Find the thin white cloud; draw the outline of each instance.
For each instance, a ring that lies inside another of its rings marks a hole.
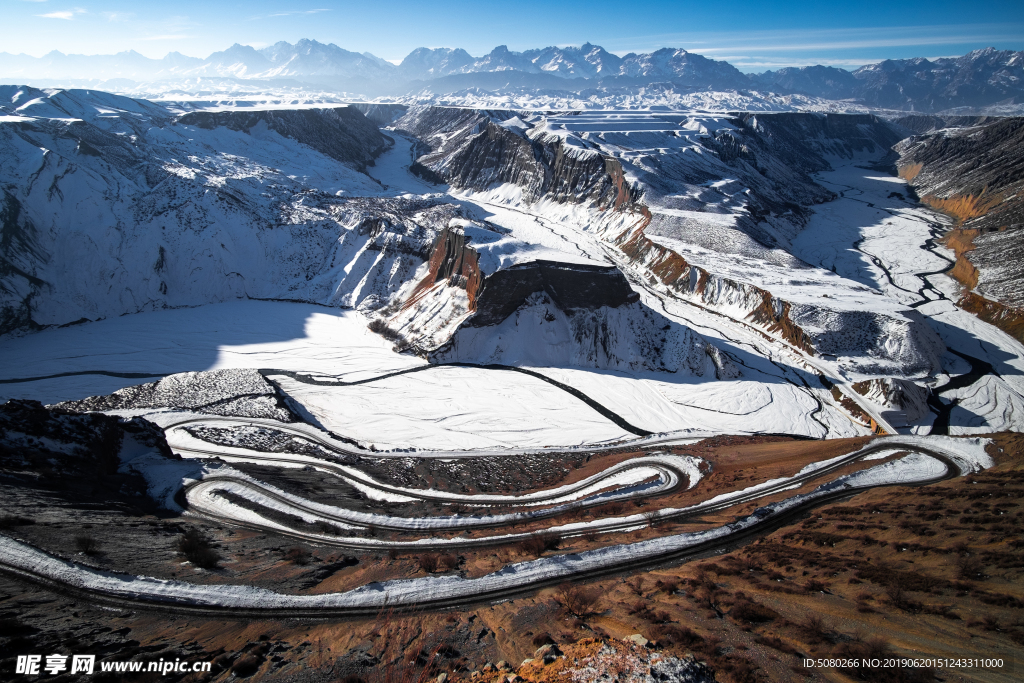
[[[177,40],[189,38],[189,35],[177,34],[173,34],[171,35],[161,35],[149,36],[140,38],[140,40],[147,41],[174,40]]]
[[[124,22],[135,18],[135,13],[127,12],[104,12],[103,14],[109,22]]]
[[[761,44],[733,45],[725,47],[693,48],[688,51],[703,54],[710,54],[730,52],[741,50],[772,52],[788,52],[896,47],[922,46],[997,42],[1002,39],[992,36],[961,36],[952,41],[947,37],[892,38],[888,39],[878,39],[791,44]]]
[[[72,20],[76,15],[88,13],[85,9],[80,8],[76,8],[72,10],[55,11],[48,13],[37,15],[38,17],[45,18],[67,20]]]
[[[689,51],[709,55],[768,52],[790,52],[949,45],[988,44],[1011,41],[1019,41],[1024,25],[1007,23],[1003,24],[976,24],[891,27],[875,27],[844,29],[808,29],[780,31],[710,32],[686,34],[661,34],[617,39],[611,42],[617,55],[630,51],[644,52],[668,45],[684,47]]]
[[[331,11],[329,8],[319,8],[321,9],[301,10],[289,11],[253,16],[248,18],[249,21],[259,20],[269,18],[291,16],[311,15]]]
[[[275,17],[295,15],[307,15],[320,13],[330,11],[330,8],[324,8],[320,9],[315,9],[303,11],[293,11],[270,14],[269,17]]]

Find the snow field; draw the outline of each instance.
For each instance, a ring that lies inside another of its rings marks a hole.
[[[12,398],[32,398],[48,404],[106,393],[178,372],[265,367],[329,375],[351,381],[427,364],[416,357],[396,355],[388,342],[366,329],[366,319],[358,312],[297,303],[242,300],[191,308],[171,309],[130,315],[69,327],[48,329],[30,335],[0,340],[0,345],[5,361],[0,372],[0,380],[89,371],[154,374],[152,378],[117,378],[89,375],[14,383],[0,383],[0,401]]]
[[[431,450],[448,450],[593,444],[624,440],[634,436],[609,421],[577,398],[543,381],[520,373],[472,368],[441,366],[427,371],[388,378],[366,384],[344,387],[307,385],[285,377],[271,377],[289,397],[301,404],[326,429],[374,446],[378,449],[412,448]]]

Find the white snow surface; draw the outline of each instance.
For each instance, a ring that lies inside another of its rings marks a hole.
[[[952,264],[954,253],[941,247],[938,254],[924,248],[925,241],[948,226],[948,219],[908,200],[908,185],[901,179],[859,167],[855,162],[833,160],[834,171],[818,174],[818,181],[844,196],[835,201],[818,206],[809,224],[792,242],[794,253],[803,259],[873,290],[877,301],[885,299],[916,305],[916,310],[927,318],[947,347],[990,363],[999,375],[990,375],[961,391],[941,396],[944,401],[960,399],[950,417],[950,434],[967,434],[1020,429],[1024,405],[1024,344],[954,305],[960,294],[960,286],[949,276],[937,273]],[[948,352],[943,358],[944,368],[955,368],[955,374],[966,372],[968,365]],[[925,431],[933,416],[929,412],[902,431]],[[922,382],[940,391],[948,378],[940,372]],[[855,381],[869,378],[848,367],[846,374]]]
[[[175,500],[175,496],[184,486],[203,479],[209,472],[201,462],[191,459],[173,460],[165,457],[154,449],[139,442],[130,434],[125,434],[119,456],[122,463],[118,471],[124,473],[135,472],[142,475],[147,483],[147,493],[159,506],[179,513],[182,509]]]
[[[178,372],[242,368],[271,368],[327,375],[351,381],[427,364],[416,357],[396,355],[385,340],[366,329],[366,318],[354,311],[298,303],[243,300],[197,307],[146,312],[63,328],[52,328],[30,335],[0,340],[4,361],[0,379],[17,379],[64,373],[96,371],[153,374],[152,379],[81,375],[29,382],[0,384],[0,401],[12,398],[34,398],[48,404],[106,393]]]
[[[587,444],[624,440],[632,436],[575,397],[541,380],[518,373],[462,367],[439,367],[427,371],[397,376],[358,386],[316,386],[301,383],[286,377],[272,377],[287,395],[302,405],[326,429],[375,446],[379,449],[412,448],[445,450]]]

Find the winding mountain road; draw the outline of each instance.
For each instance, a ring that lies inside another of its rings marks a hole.
[[[474,580],[450,575],[372,584],[343,593],[316,595],[286,595],[243,586],[204,586],[115,574],[54,557],[20,542],[0,536],[0,571],[65,595],[101,604],[130,609],[157,609],[163,612],[256,618],[333,618],[377,615],[383,608],[404,611],[429,609],[452,609],[524,595],[567,580],[582,581],[683,562],[734,547],[771,532],[815,508],[879,486],[931,484],[963,474],[960,454],[933,442],[923,443],[911,437],[889,437],[875,440],[862,449],[806,473],[725,499],[714,500],[679,510],[665,511],[662,519],[677,521],[746,503],[830,475],[851,462],[886,451],[910,451],[938,461],[942,466],[913,474],[891,466],[884,477],[866,478],[862,484],[820,486],[812,492],[772,504],[729,524],[705,531],[666,536],[636,543],[547,557],[514,565]],[[440,544],[433,541],[415,544],[417,549],[452,549],[511,542],[515,538],[506,535],[490,539],[449,539]],[[598,520],[598,526],[579,530],[612,531],[638,527],[637,519]],[[389,548],[408,549],[408,544],[384,541],[370,544],[376,551]],[[327,543],[318,535],[315,542]],[[236,525],[238,520],[224,519]]]

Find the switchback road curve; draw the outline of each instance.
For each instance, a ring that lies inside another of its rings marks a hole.
[[[860,458],[884,450],[904,450],[919,453],[941,463],[941,470],[909,479],[899,476],[852,487],[820,487],[815,492],[770,505],[734,522],[707,531],[675,535],[584,552],[559,555],[513,565],[478,579],[464,579],[458,576],[439,576],[374,584],[343,593],[316,595],[285,595],[245,586],[198,586],[182,582],[147,579],[98,570],[51,556],[24,543],[0,536],[0,571],[72,597],[115,607],[233,618],[297,618],[310,619],[373,616],[384,610],[409,611],[458,608],[512,598],[569,580],[581,581],[679,563],[749,542],[793,521],[815,507],[840,500],[869,489],[895,485],[928,485],[963,474],[955,453],[931,444],[913,444],[911,439],[879,439],[856,453]],[[738,498],[729,501],[725,507],[745,502]]]

